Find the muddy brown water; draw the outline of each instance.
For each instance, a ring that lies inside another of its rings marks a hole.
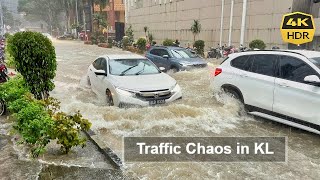
[[[125,163],[124,172],[143,179],[320,179],[320,144],[319,135],[313,134],[260,118],[256,118],[239,113],[240,105],[228,97],[223,97],[218,101],[214,98],[210,89],[210,68],[170,74],[180,85],[183,91],[183,99],[168,105],[156,107],[122,109],[115,107],[106,106],[103,98],[99,98],[87,87],[80,83],[84,78],[88,67],[96,57],[105,54],[114,54],[129,53],[116,49],[105,49],[83,44],[79,42],[63,41],[55,41],[58,64],[57,75],[55,79],[56,89],[50,94],[59,99],[63,110],[70,113],[79,110],[93,123],[92,127],[100,136],[117,154],[122,155],[122,137],[127,136],[288,136],[288,163],[253,163],[249,162],[241,163]],[[85,165],[80,157],[75,156],[73,163]],[[90,152],[86,151],[81,157],[91,156]],[[212,64],[217,65],[217,60],[209,60]],[[95,168],[103,168],[103,164],[97,167]]]

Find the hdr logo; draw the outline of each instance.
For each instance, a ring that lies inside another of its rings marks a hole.
[[[299,12],[297,12],[293,13],[287,14],[283,16],[283,20],[281,26],[281,32],[283,40],[283,41],[294,44],[299,45],[313,41],[313,39],[315,32],[315,27],[313,17],[312,15]]]

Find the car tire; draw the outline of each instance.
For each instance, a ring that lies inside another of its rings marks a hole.
[[[179,71],[179,69],[175,67],[171,67],[170,70],[174,73],[180,72]]]
[[[229,94],[231,97],[235,99],[241,103],[241,111],[238,113],[242,114],[246,114],[248,111],[248,110],[245,105],[243,97],[240,91],[239,93],[238,91],[233,89],[234,88],[224,88],[225,93]]]
[[[110,90],[108,88],[106,91],[107,102],[109,106],[114,106],[114,103],[112,94]]]
[[[7,114],[6,113],[6,108],[5,104],[1,99],[0,102],[0,116]]]

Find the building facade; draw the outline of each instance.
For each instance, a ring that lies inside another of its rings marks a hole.
[[[124,0],[110,0],[108,5],[101,11],[106,12],[106,16],[108,23],[109,29],[114,30],[116,22],[120,22],[124,23],[125,21],[125,7]],[[100,9],[99,5],[95,5],[94,10],[95,12],[99,12],[100,10]]]
[[[245,19],[244,26],[242,26],[244,5],[244,0],[126,0],[126,26],[132,25],[135,34],[135,38],[145,37],[143,27],[147,26],[159,44],[166,38],[177,39],[181,42],[183,46],[193,42],[193,36],[190,30],[193,20],[200,20],[203,29],[197,39],[203,39],[206,43],[206,47],[218,46],[218,44],[230,44],[240,47],[241,27],[243,27],[244,37],[243,45],[248,46],[249,42],[255,39],[261,39],[266,43],[268,48],[275,46],[283,48],[287,48],[288,44],[283,42],[280,31],[280,27],[283,15],[295,11],[301,11],[314,14],[316,18],[316,22],[318,22],[319,12],[319,5],[314,3],[309,0],[247,0]],[[320,35],[318,29],[316,35]],[[233,3],[233,12],[231,9]],[[222,34],[221,31],[221,23],[222,25]]]

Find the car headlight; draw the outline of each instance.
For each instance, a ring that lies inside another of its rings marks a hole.
[[[117,88],[116,87],[116,91],[120,94],[126,96],[133,96],[131,97],[135,96],[135,93],[131,91],[123,89]]]
[[[177,84],[176,84],[171,88],[172,90],[171,91],[172,93],[176,93],[180,91],[181,91],[181,89],[179,85]]]
[[[190,63],[182,62],[178,63],[182,66],[187,66],[192,65]]]

